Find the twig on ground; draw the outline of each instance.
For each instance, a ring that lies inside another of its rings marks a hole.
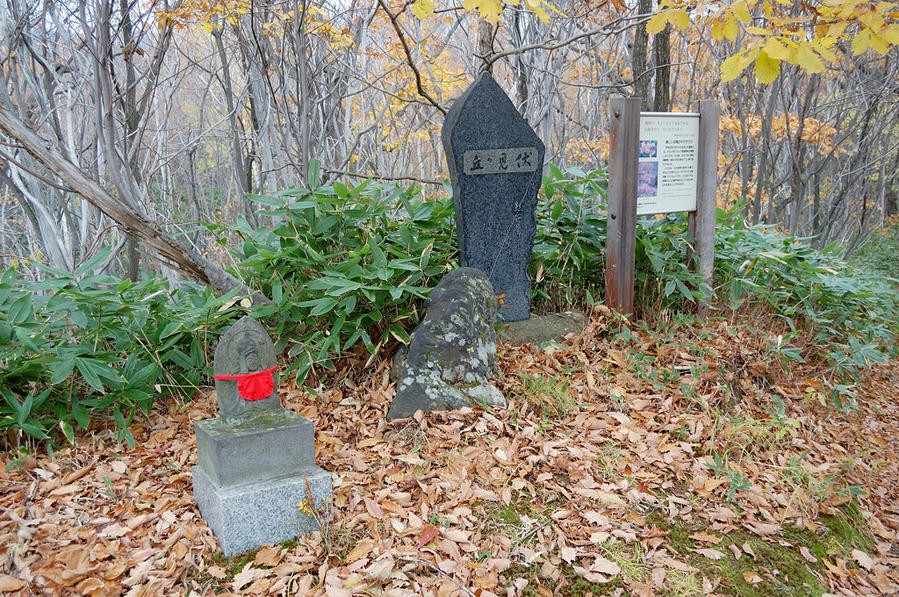
[[[460,592],[468,597],[475,597],[474,593],[462,585],[451,576],[432,563],[422,559],[405,556],[396,556],[397,560],[423,565],[445,577],[459,588]]]

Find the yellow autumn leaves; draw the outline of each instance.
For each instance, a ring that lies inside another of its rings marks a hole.
[[[157,11],[155,13],[159,28],[170,27],[177,29],[185,29],[191,27],[195,30],[210,33],[222,29],[225,25],[238,26],[240,19],[251,12],[251,0],[187,0],[177,5],[171,12]],[[345,49],[354,46],[354,41],[346,26],[339,26],[331,19],[331,15],[323,8],[310,3],[305,9],[304,24],[307,30],[325,39],[333,49]],[[267,15],[261,24],[263,35],[281,38],[285,29],[290,23],[298,21],[296,11],[277,8]]]
[[[647,21],[646,26],[647,32],[654,34],[661,32],[669,22],[681,30],[685,30],[690,24],[690,18],[685,7],[671,7],[656,13]]]
[[[234,26],[241,15],[248,14],[250,5],[248,0],[228,0],[220,1],[198,0],[189,0],[179,4],[170,12],[156,11],[159,28],[166,26],[177,28],[186,28],[192,23],[196,23],[196,29],[210,33],[216,29],[221,29],[225,22]]]
[[[727,2],[704,0],[660,0],[658,9],[646,22],[647,33],[659,33],[668,24],[682,31],[693,25],[708,27],[715,41],[739,41],[740,46],[735,53],[723,61],[720,72],[724,82],[736,79],[752,64],[755,78],[762,84],[771,83],[780,75],[782,63],[792,64],[810,73],[822,73],[829,63],[836,63],[845,56],[834,47],[848,45],[852,55],[859,55],[871,49],[882,56],[899,44],[899,2],[859,0],[823,0],[804,2],[792,0],[734,0]],[[504,4],[522,6],[534,12],[541,21],[548,22],[551,13],[561,14],[548,0],[466,0],[462,0],[464,10],[476,10],[481,17],[494,24],[500,20]],[[437,10],[437,0],[415,0],[412,10],[419,19],[426,19]]]
[[[436,8],[435,4],[433,0],[416,0],[412,7],[414,15],[420,19],[426,19]]]
[[[782,62],[795,65],[810,73],[822,73],[828,63],[838,62],[843,56],[833,48],[840,42],[848,42],[853,55],[859,55],[870,49],[882,55],[899,43],[899,2],[872,2],[860,0],[825,0],[821,2],[796,4],[791,0],[766,0],[758,1],[738,0],[729,4],[717,2],[690,3],[689,7],[698,24],[708,23],[714,40],[736,41],[742,30],[741,47],[721,64],[721,77],[724,82],[736,79],[752,64],[756,79],[764,85],[773,82],[780,74]],[[693,21],[684,0],[661,0],[659,11],[648,20],[646,25],[648,33],[658,33],[669,23],[684,31]]]

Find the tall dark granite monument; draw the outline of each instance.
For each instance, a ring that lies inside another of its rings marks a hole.
[[[536,228],[535,211],[545,152],[544,144],[516,109],[510,100],[488,72],[482,72],[453,105],[446,117],[442,130],[442,140],[448,163],[452,182],[461,266],[479,269],[487,275],[496,293],[505,293],[499,315],[506,322],[529,319],[530,282],[527,273]]]

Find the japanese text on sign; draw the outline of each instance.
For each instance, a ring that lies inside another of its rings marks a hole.
[[[536,147],[522,147],[520,148],[508,148],[465,151],[463,155],[463,171],[467,175],[532,172],[543,166],[537,163],[538,153]]]

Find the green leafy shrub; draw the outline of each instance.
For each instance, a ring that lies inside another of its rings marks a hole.
[[[537,227],[530,274],[536,308],[549,311],[571,308],[584,308],[604,294],[605,250],[607,236],[606,205],[607,181],[604,169],[587,172],[575,167],[560,168],[549,164],[549,174],[543,177],[543,196],[539,197],[537,209]],[[637,220],[635,259],[635,296],[639,310],[650,312],[663,308],[681,308],[710,290],[696,273],[689,270],[688,263],[690,240],[687,234],[687,219],[683,213],[661,217],[642,217]]]
[[[405,188],[368,182],[354,185],[339,182],[326,186],[313,185],[314,189],[290,189],[271,195],[255,196],[254,201],[273,208],[267,213],[280,222],[272,228],[251,229],[243,223],[236,228],[243,240],[237,252],[241,270],[276,304],[255,309],[254,316],[276,322],[277,350],[286,350],[292,362],[285,374],[295,370],[300,382],[315,368],[334,369],[336,360],[360,341],[371,354],[394,341],[409,342],[408,330],[417,322],[420,302],[445,272],[453,267],[456,252],[451,199],[426,200],[418,187]],[[318,180],[310,171],[310,181]]]
[[[312,189],[291,189],[253,199],[268,208],[274,224],[253,230],[244,221],[231,228],[241,240],[233,251],[240,261],[235,273],[270,297],[275,304],[253,308],[253,312],[277,338],[277,347],[301,383],[311,371],[320,376],[348,354],[363,358],[408,341],[424,299],[443,274],[456,266],[454,215],[448,187],[435,197],[424,197],[420,188],[352,181],[320,186],[317,163],[309,171]],[[156,395],[174,393],[189,396],[194,388],[208,384],[208,350],[237,312],[234,296],[215,297],[209,289],[190,285],[173,290],[165,279],[152,279],[136,283],[91,272],[109,255],[107,250],[71,273],[44,268],[48,279],[37,283],[20,281],[12,269],[0,275],[0,431],[15,430],[41,440],[50,438],[56,427],[71,441],[75,424],[86,428],[95,412],[113,412],[123,440],[133,442],[127,427],[134,416],[150,409]],[[791,326],[810,325],[837,372],[851,378],[868,363],[895,353],[893,338],[897,327],[897,296],[888,279],[858,274],[837,259],[835,251],[816,251],[802,241],[760,226],[746,227],[732,214],[721,214],[716,237],[716,289],[723,302],[733,308],[761,303]],[[551,311],[585,307],[604,293],[606,172],[549,166],[538,202],[531,274],[534,310]],[[636,245],[636,296],[639,310],[645,313],[686,308],[708,289],[688,266],[690,243],[684,214],[638,219]],[[834,386],[836,392],[850,391],[850,386]]]
[[[851,264],[859,270],[871,272],[875,275],[886,278],[895,285],[899,285],[899,263],[896,258],[899,253],[899,216],[894,215],[890,217],[883,228],[871,235],[850,260]]]
[[[693,242],[687,231],[687,214],[670,214],[663,217],[647,217],[638,219],[636,234],[635,295],[645,314],[657,312],[662,308],[673,310],[684,309],[704,296],[712,296],[713,292],[698,273],[690,269],[689,262]]]
[[[746,227],[730,214],[719,214],[722,220],[716,232],[716,283],[725,302],[735,309],[748,304],[763,304],[795,330],[800,322],[810,326],[837,371],[851,376],[869,362],[879,362],[896,352],[894,340],[899,321],[899,298],[887,279],[864,274],[850,267],[838,257],[838,247],[830,247],[822,251],[816,250],[799,238],[779,234],[771,227],[761,225]]]
[[[566,308],[582,308],[589,302],[602,295],[604,284],[606,229],[606,218],[599,210],[605,206],[606,180],[604,170],[597,170],[589,173],[571,166],[564,171],[553,165],[549,165],[549,174],[543,177],[542,196],[538,196],[536,215],[536,231],[532,259],[529,274],[532,282],[533,308],[540,310],[558,310]]]
[[[252,198],[269,209],[266,213],[278,222],[271,228],[251,229],[244,221],[233,227],[242,241],[234,252],[239,261],[239,272],[276,303],[254,309],[255,316],[275,323],[279,351],[286,351],[292,362],[285,373],[294,372],[301,383],[311,371],[334,369],[338,360],[360,342],[371,355],[397,342],[408,343],[410,330],[420,319],[418,311],[431,288],[456,264],[457,253],[452,199],[446,194],[426,198],[420,188],[386,184],[341,182],[319,187],[317,165],[313,163],[309,176],[313,189],[295,188]],[[560,169],[551,165],[538,199],[536,235],[531,270],[535,310],[555,310],[583,307],[603,292],[604,252],[606,232],[604,209],[606,183],[604,170],[585,172],[577,168]],[[659,282],[665,294],[659,302],[669,306],[694,300],[702,283],[686,266],[687,243],[685,218],[670,217],[663,220],[646,219],[638,229],[637,277],[647,288]]]
[[[232,315],[219,310],[232,297],[215,297],[210,290],[193,286],[171,291],[167,280],[153,279],[137,283],[110,276],[90,273],[109,254],[107,249],[72,273],[43,267],[48,276],[45,281],[34,283],[19,281],[14,270],[3,272],[0,284],[0,430],[19,430],[36,439],[48,439],[56,425],[70,442],[74,437],[73,424],[86,429],[94,412],[112,410],[120,429],[120,439],[134,443],[127,426],[138,412],[148,413],[157,394],[174,393],[192,394],[193,389],[204,385],[203,373],[207,363],[207,334],[214,334]]]

